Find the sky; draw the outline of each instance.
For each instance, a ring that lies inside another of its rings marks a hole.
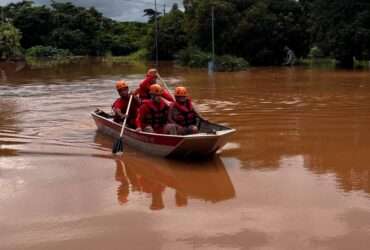
[[[148,17],[143,17],[143,9],[150,8],[154,8],[154,0],[90,0],[55,0],[58,2],[71,2],[77,5],[85,7],[89,7],[93,6],[107,17],[117,20],[126,21],[146,21]],[[174,3],[178,3],[181,8],[182,4],[182,0],[157,0],[158,11],[163,11],[163,4],[166,4],[166,11],[169,11]],[[0,0],[0,5],[3,6],[9,3],[14,2],[19,2],[22,0]],[[32,0],[36,4],[49,4],[51,0]]]

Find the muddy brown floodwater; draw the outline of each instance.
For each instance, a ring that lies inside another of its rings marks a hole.
[[[87,249],[91,250],[114,249],[301,249],[370,249],[370,72],[299,68],[261,68],[235,73],[219,73],[209,77],[206,71],[177,68],[163,63],[160,68],[162,75],[173,89],[176,84],[184,83],[190,90],[193,100],[206,118],[238,129],[227,145],[212,159],[203,162],[167,160],[148,156],[126,146],[123,157],[113,157],[110,152],[113,140],[98,133],[88,113],[99,107],[108,110],[116,97],[114,81],[120,78],[128,79],[132,89],[137,85],[146,69],[143,65],[131,66],[85,61],[74,64],[40,69],[14,64],[1,64],[0,101],[0,250],[28,249]]]

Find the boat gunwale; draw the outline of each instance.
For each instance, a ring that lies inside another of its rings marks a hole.
[[[219,126],[226,128],[225,130],[217,131],[216,134],[211,134],[203,133],[188,135],[173,135],[163,134],[153,133],[141,131],[137,131],[134,129],[127,127],[126,126],[125,130],[129,130],[131,132],[138,134],[150,136],[156,136],[172,138],[187,139],[193,139],[210,138],[214,137],[218,138],[236,132],[236,129],[231,128],[216,124],[209,122],[211,124]],[[100,119],[104,120],[108,122],[116,125],[122,128],[122,124],[120,124],[103,116],[99,115],[95,112],[91,112],[91,115]]]

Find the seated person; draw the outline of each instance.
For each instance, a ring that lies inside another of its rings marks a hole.
[[[122,80],[120,80],[116,82],[116,88],[118,93],[120,97],[113,103],[112,108],[113,113],[114,121],[118,123],[123,123],[125,116],[130,97],[129,90],[128,86],[126,82]],[[137,113],[138,105],[138,101],[135,97],[132,100],[128,118],[127,123],[129,127],[135,127],[135,121]]]
[[[169,124],[166,127],[166,133],[171,134],[178,135],[182,135],[193,134],[198,133],[197,123],[197,119],[199,119],[199,115],[194,109],[191,100],[188,95],[186,87],[176,87],[175,92],[175,97],[176,101],[170,105],[169,112],[168,120]]]
[[[138,111],[138,114],[136,120],[137,131],[141,131],[153,133],[164,133],[164,128],[167,123],[168,115],[168,111],[169,107],[163,99],[162,101],[162,91],[163,93],[162,87],[158,84],[154,84],[150,86],[150,95],[151,99],[144,100]]]
[[[150,93],[149,93],[151,85],[156,84],[156,81],[158,77],[157,75],[158,73],[156,69],[149,69],[148,71],[145,79],[141,81],[141,82],[138,89],[136,89],[134,93],[135,95],[139,95],[140,100],[143,101],[147,99],[150,99]],[[162,95],[162,97],[171,102],[173,102],[174,101],[172,97],[167,90],[163,90]]]

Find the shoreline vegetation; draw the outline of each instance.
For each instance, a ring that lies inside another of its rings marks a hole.
[[[90,56],[69,56],[67,57],[55,57],[49,58],[25,57],[25,61],[32,69],[49,68],[67,64],[71,64],[79,61],[90,58]],[[136,65],[144,65],[148,63],[154,63],[141,55],[143,54],[137,52],[127,56],[114,56],[110,55],[95,57],[98,60],[104,63],[113,64]],[[301,67],[313,68],[336,69],[337,67],[337,63],[335,59],[331,58],[326,58],[312,59],[308,58],[299,60],[294,66]],[[219,60],[220,66],[214,71],[219,72],[227,72],[244,71],[251,67],[245,60],[237,61],[230,61],[226,58],[221,60],[216,57],[216,62]],[[208,62],[207,60],[194,60],[183,63],[177,60],[169,61],[177,66],[193,68],[205,69],[206,71]],[[355,60],[353,69],[363,69],[370,70],[370,61],[359,61]],[[207,55],[206,59],[210,58]],[[237,60],[241,60],[238,57]]]
[[[35,67],[52,66],[68,63],[83,57],[98,57],[108,63],[138,64],[148,61],[155,61],[157,52],[159,61],[172,61],[181,66],[197,68],[208,68],[212,58],[211,9],[214,13],[215,67],[216,71],[241,71],[249,67],[268,66],[299,65],[315,67],[369,68],[370,52],[370,12],[366,10],[362,0],[354,0],[354,4],[348,7],[345,1],[338,0],[334,5],[330,0],[296,1],[282,0],[277,3],[275,0],[251,0],[246,2],[234,0],[183,0],[184,11],[176,3],[168,13],[156,12],[152,9],[144,9],[143,13],[148,19],[147,23],[117,21],[106,17],[93,7],[87,8],[76,6],[69,2],[60,2],[52,1],[45,5],[37,5],[30,1],[23,1],[0,7],[2,13],[0,27],[0,61],[13,60],[24,60]],[[156,46],[156,33],[158,38],[158,46]]]

